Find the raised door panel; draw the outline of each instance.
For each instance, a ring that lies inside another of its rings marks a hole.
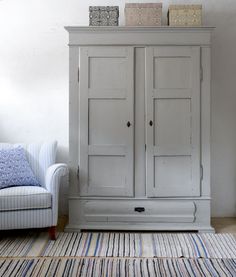
[[[133,73],[134,53],[132,47],[82,47],[80,50],[80,81],[80,149],[79,164],[80,196],[133,196],[133,140],[133,112],[134,108]]]
[[[158,149],[159,154],[167,155],[168,153],[171,155],[183,155],[181,154],[190,155],[191,153],[191,143],[190,139],[191,135],[191,101],[188,99],[165,99],[159,100],[155,99],[154,102],[154,144]]]
[[[149,197],[157,197],[200,196],[200,47],[189,47],[177,46],[175,47],[150,47],[146,49],[146,133],[147,151],[146,155],[147,161],[147,193]]]

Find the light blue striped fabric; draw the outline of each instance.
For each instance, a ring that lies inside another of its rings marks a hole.
[[[5,212],[0,212],[0,230],[19,229],[38,228],[42,228],[52,226],[52,221],[53,213],[52,209],[34,209],[30,210],[11,211]]]
[[[34,209],[38,209],[51,208],[52,204],[52,197],[51,193],[44,188],[35,186],[25,186],[21,187],[12,187],[0,190],[0,211],[10,211],[19,210]]]
[[[2,189],[2,196],[8,194],[8,200],[0,197],[0,230],[31,228],[39,228],[52,226],[56,226],[58,218],[58,212],[59,190],[61,177],[68,174],[68,168],[66,164],[55,164],[57,145],[56,140],[51,142],[26,144],[19,144],[0,143],[0,149],[8,149],[15,147],[21,146],[25,149],[27,158],[32,169],[41,186],[41,190],[37,189],[33,190],[28,187],[18,187],[20,188],[9,191],[5,191],[8,189]],[[18,191],[19,195],[14,195]]]
[[[22,143],[11,144],[7,143],[0,143],[0,150],[3,149],[9,149],[15,147],[21,146],[25,149],[27,158],[32,169],[35,175],[41,186],[45,187],[45,177],[47,169],[52,165],[55,164],[57,147],[57,142],[55,141],[49,141],[51,142],[39,143],[32,143],[27,145]]]

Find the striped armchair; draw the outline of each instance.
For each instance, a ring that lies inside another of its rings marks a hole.
[[[24,186],[4,188],[0,190],[0,230],[35,228],[40,228],[49,227],[49,234],[51,239],[56,239],[56,228],[58,217],[58,200],[59,194],[60,178],[68,173],[68,169],[66,164],[55,164],[57,145],[57,141],[39,144],[28,144],[30,145],[16,144],[0,143],[0,149],[21,145],[25,148],[28,160],[33,171],[40,183],[42,187],[30,186]]]

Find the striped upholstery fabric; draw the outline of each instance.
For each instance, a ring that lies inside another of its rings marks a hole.
[[[42,187],[36,187],[32,188],[32,186],[7,188],[0,190],[0,230],[29,228],[48,227],[57,225],[58,215],[58,207],[59,189],[61,177],[68,174],[68,168],[66,164],[55,164],[57,145],[56,140],[51,142],[26,144],[18,144],[0,143],[0,149],[4,149],[14,147],[21,145],[26,151],[27,158],[34,173]]]
[[[4,212],[0,212],[0,230],[18,229],[35,228],[42,228],[52,226],[52,209],[40,209],[36,210],[27,210]]]
[[[52,197],[51,193],[44,188],[40,187],[32,186],[25,186],[23,187],[12,187],[0,190],[0,211],[24,210],[27,209],[36,209],[51,208],[52,203],[51,199]]]
[[[29,145],[19,143],[15,144],[4,143],[0,143],[0,149],[4,149],[14,147],[21,146],[26,150],[26,154],[31,167],[35,175],[39,181],[41,186],[45,186],[45,177],[46,171],[48,167],[55,163],[57,146],[57,141],[52,141],[54,142],[41,143],[37,143],[27,144]]]

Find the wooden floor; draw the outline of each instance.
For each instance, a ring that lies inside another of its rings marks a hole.
[[[212,218],[212,227],[214,227],[216,231],[216,233],[236,233],[236,218],[234,217],[225,217],[223,218]]]
[[[212,227],[214,227],[216,231],[216,233],[236,233],[236,218],[230,217],[226,217],[224,218],[212,218]],[[66,216],[61,216],[59,219],[58,224],[58,228],[57,226],[58,231],[63,231],[68,221],[68,217]]]

